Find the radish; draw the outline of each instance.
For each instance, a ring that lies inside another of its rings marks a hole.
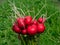
[[[21,31],[17,24],[14,23],[13,27],[12,28],[13,31],[19,34]]]
[[[43,22],[43,18],[41,16],[38,20],[38,22],[42,23]]]
[[[27,30],[25,29],[20,32],[24,35],[28,34],[27,33]]]
[[[44,18],[40,17],[38,20],[39,23],[44,23],[46,20],[46,18]]]
[[[17,23],[20,28],[24,28],[25,24],[24,22],[24,18],[17,18]]]
[[[44,24],[40,23],[42,24],[38,24],[37,29],[38,34],[39,33],[43,33],[45,29],[45,28]]]
[[[38,25],[38,24],[37,20],[33,20],[32,23],[33,24]]]
[[[32,21],[32,17],[30,16],[26,16],[24,21],[25,21],[26,26],[27,25],[30,25]]]
[[[32,26],[28,26],[27,31],[28,34],[31,35],[31,36],[36,34],[37,32],[37,26],[33,24]]]

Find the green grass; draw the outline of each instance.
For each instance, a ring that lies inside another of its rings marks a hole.
[[[9,2],[6,0],[5,2],[0,5],[0,45],[22,45],[20,42],[20,40],[18,40],[17,35],[16,33],[12,31],[11,26],[12,28],[12,23],[11,19],[13,19],[9,17],[13,14],[12,13],[15,15],[10,6],[9,7]],[[41,14],[46,14],[47,11],[47,17],[48,17],[53,14],[57,11],[59,11],[55,8],[57,7],[51,2],[49,1],[51,0],[46,0],[46,2],[43,0],[11,0],[11,2],[15,2],[16,6],[17,7],[23,9],[24,13],[27,15],[31,15],[33,17],[37,14],[42,7],[42,6],[46,4],[46,7],[42,9],[44,10],[40,11],[42,12],[38,14],[40,15],[35,18],[38,19],[39,18]],[[46,28],[45,32],[41,34],[40,35],[39,45],[60,45],[60,12],[59,12],[54,15],[49,19],[45,22]],[[19,10],[22,15],[23,13]],[[41,3],[42,1],[43,3],[44,4]],[[24,3],[25,6],[23,6]]]

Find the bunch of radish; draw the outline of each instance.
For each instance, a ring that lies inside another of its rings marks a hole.
[[[44,23],[45,23],[45,21],[47,21],[51,16],[55,15],[58,11],[52,14],[49,17],[47,17],[48,16],[47,10],[46,10],[46,13],[43,14],[41,12],[45,6],[44,4],[41,9],[39,8],[40,10],[38,12],[34,17],[30,16],[30,12],[31,10],[27,10],[28,16],[25,14],[26,12],[23,11],[22,8],[18,8],[15,6],[15,4],[9,1],[10,5],[12,7],[13,14],[15,14],[15,15],[12,15],[14,19],[12,19],[13,21],[12,22],[14,22],[12,26],[12,30],[16,33],[18,34],[18,39],[20,39],[21,40],[21,43],[22,45],[41,45],[38,42],[40,42],[39,38],[40,39],[40,35],[42,33],[45,31],[46,27]],[[37,20],[36,17],[40,15],[40,17]],[[18,10],[20,10],[22,13],[20,14],[20,12]],[[22,5],[25,7],[25,4]],[[34,14],[35,14],[35,11],[34,11]],[[33,9],[35,9],[34,7]],[[43,3],[42,3],[43,4]],[[40,14],[41,14],[41,15]],[[15,19],[15,20],[14,19]],[[19,44],[20,44],[20,43]]]
[[[42,33],[45,31],[45,24],[44,26],[45,19],[41,17],[37,20],[36,19],[32,20],[34,19],[30,16],[26,16],[24,17],[19,17],[15,19],[17,20],[13,23],[12,30],[18,34],[27,35],[32,36],[37,34]]]

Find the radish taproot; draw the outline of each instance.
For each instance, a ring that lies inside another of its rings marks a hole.
[[[17,24],[14,23],[12,29],[13,31],[19,34],[20,32],[21,34],[21,31]]]
[[[27,31],[29,35],[35,35],[37,32],[37,26],[35,25],[31,25],[33,26],[28,26]]]
[[[26,26],[27,25],[31,24],[32,20],[32,17],[30,16],[26,16],[24,21],[25,21]]]
[[[39,23],[44,23],[46,20],[46,18],[44,18],[40,17],[38,20]]]
[[[45,29],[45,28],[44,24],[40,23],[42,24],[38,24],[37,29],[38,34],[39,33],[43,33]]]
[[[25,29],[21,31],[21,33],[22,35],[26,35],[27,34],[27,30]]]
[[[24,22],[24,18],[17,18],[17,23],[20,28],[24,28],[25,24]]]
[[[37,20],[33,20],[32,23],[33,24],[38,25],[38,21]]]

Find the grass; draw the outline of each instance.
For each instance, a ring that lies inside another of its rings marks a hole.
[[[15,0],[11,0],[12,3],[13,1],[18,9],[19,12],[20,10],[20,14],[22,14],[23,15],[25,13],[25,15],[31,15],[33,18],[37,13],[38,15],[38,16],[35,18],[37,19],[43,14],[45,14],[46,16],[46,13],[48,18],[51,14],[52,16],[52,17],[48,19],[45,23],[46,27],[46,29],[44,33],[40,34],[40,40],[38,40],[39,45],[60,45],[60,13],[56,8],[56,7],[52,2],[51,4],[50,0],[46,0],[46,1],[45,3],[45,0],[40,0],[42,1],[38,0],[17,0],[19,1]],[[12,16],[11,18],[9,17],[13,15],[14,16],[15,16],[15,13],[11,10],[13,9],[9,6],[9,2],[6,0],[5,2],[0,5],[0,45],[22,45],[20,39],[19,41],[16,33],[12,31],[11,26],[12,28],[12,20],[11,22]],[[41,11],[41,9],[43,5],[45,5],[46,4],[46,5],[42,10],[41,12],[40,9]],[[23,13],[21,13],[23,12],[19,9],[21,9],[25,12]],[[59,12],[55,14],[56,11],[57,11]],[[38,12],[40,11],[40,12],[39,15]],[[12,18],[14,19],[16,18]],[[55,15],[52,15],[53,14]]]

